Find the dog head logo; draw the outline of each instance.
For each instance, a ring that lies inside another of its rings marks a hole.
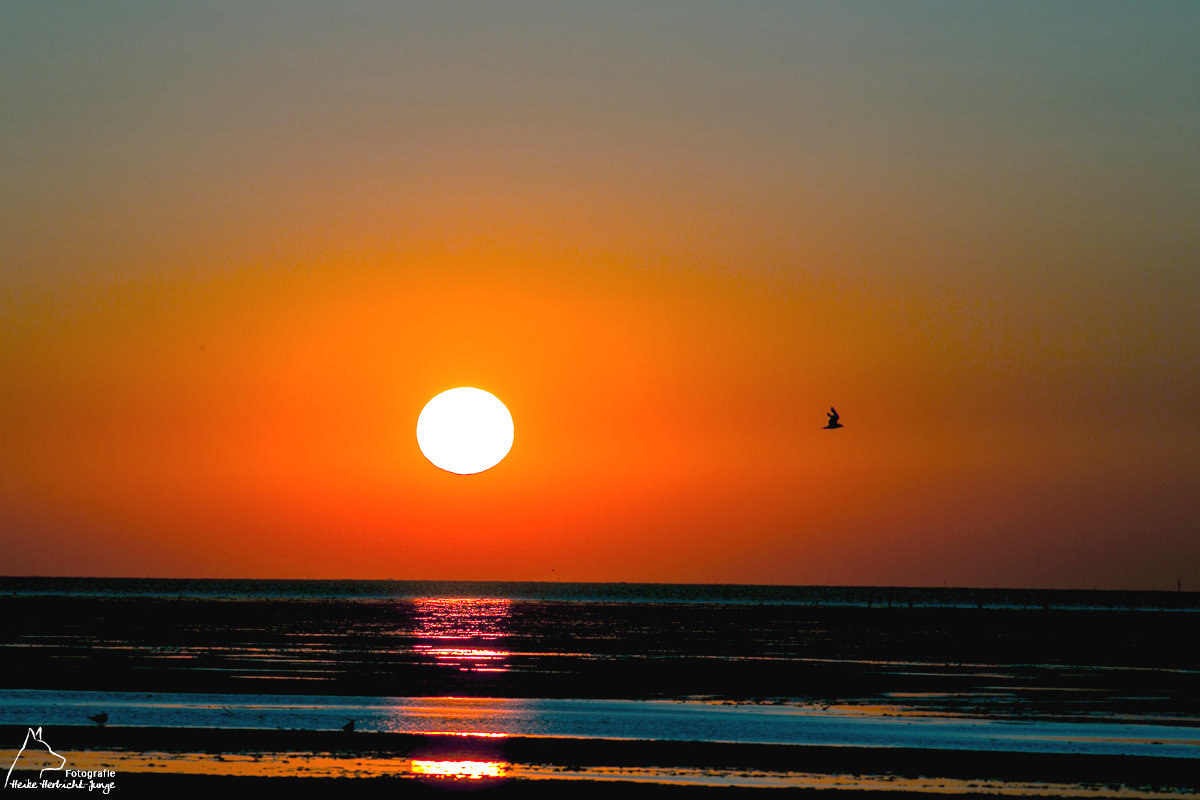
[[[35,729],[31,728],[27,729],[25,740],[7,773],[4,785],[7,789],[13,771],[19,767],[19,771],[27,771],[38,770],[40,779],[45,771],[62,770],[67,760],[55,752],[43,739],[42,727]]]

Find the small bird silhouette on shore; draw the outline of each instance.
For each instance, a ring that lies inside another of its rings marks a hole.
[[[839,423],[839,416],[835,409],[831,406],[830,412],[827,412],[828,422],[826,426],[822,429],[835,429],[845,427]]]
[[[106,713],[101,713],[96,715],[89,715],[88,719],[94,722],[98,725],[103,726],[108,720],[109,715]]]

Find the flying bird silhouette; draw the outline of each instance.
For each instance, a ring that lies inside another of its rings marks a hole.
[[[109,715],[106,713],[101,713],[96,715],[89,715],[88,719],[94,722],[99,725],[104,725],[108,720]]]
[[[827,412],[828,422],[826,426],[822,429],[835,429],[845,427],[839,423],[839,416],[835,409],[831,406],[830,412]]]

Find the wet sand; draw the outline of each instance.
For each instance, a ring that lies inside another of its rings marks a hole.
[[[548,791],[544,783],[570,783],[574,794],[582,787],[633,783],[701,790],[707,788],[836,788],[841,791],[946,792],[1091,797],[1147,797],[1200,795],[1200,775],[1192,759],[917,749],[604,740],[536,737],[475,737],[373,733],[57,726],[52,744],[74,770],[112,768],[122,792],[211,780],[249,786],[257,778],[313,790],[329,781],[352,782],[355,791],[405,783],[437,790]],[[20,741],[22,728],[0,729],[5,741]]]
[[[0,642],[8,689],[114,691],[316,696],[336,707],[341,699],[361,696],[623,699],[672,699],[717,704],[783,706],[999,721],[1131,722],[1200,728],[1200,671],[1188,644],[1200,638],[1200,615],[1188,610],[953,608],[876,604],[871,607],[639,602],[581,602],[454,598],[428,600],[26,596],[0,596],[0,612],[8,622]],[[301,730],[123,727],[115,722],[106,728],[54,724],[52,743],[80,768],[112,762],[124,793],[216,786],[218,791],[327,792],[326,781],[353,782],[355,794],[473,790],[512,795],[673,792],[812,791],[1120,797],[1200,796],[1200,759],[909,747],[787,745],[528,736],[478,737]],[[19,744],[24,727],[3,728],[4,743]],[[472,778],[453,770],[484,770]]]

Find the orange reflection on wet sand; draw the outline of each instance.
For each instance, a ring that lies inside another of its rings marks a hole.
[[[414,759],[303,753],[241,754],[176,753],[72,752],[72,769],[109,769],[131,773],[155,773],[241,777],[261,777],[294,778],[300,777],[369,778],[387,776],[461,780],[497,779],[507,776],[512,765],[501,761]]]
[[[467,598],[422,598],[415,601],[415,652],[432,656],[439,665],[455,666],[461,671],[484,672],[503,672],[507,670],[506,660],[510,653],[497,647],[495,643],[507,635],[505,624],[512,601],[503,599]]]
[[[238,754],[95,751],[76,751],[69,754],[70,768],[82,770],[113,769],[119,782],[121,772],[243,777],[312,778],[346,778],[409,777],[454,783],[501,779],[580,781],[585,783],[632,782],[670,785],[763,788],[795,788],[919,793],[933,795],[985,794],[1004,797],[1059,797],[1095,800],[1176,800],[1197,795],[1174,789],[1095,784],[926,777],[908,778],[892,775],[848,775],[719,768],[604,766],[581,767],[468,760],[429,760],[291,752]]]
[[[505,762],[491,761],[476,761],[468,760],[446,761],[418,760],[413,759],[411,766],[411,771],[413,775],[446,778],[476,780],[487,778],[499,778],[505,776],[509,765]]]

